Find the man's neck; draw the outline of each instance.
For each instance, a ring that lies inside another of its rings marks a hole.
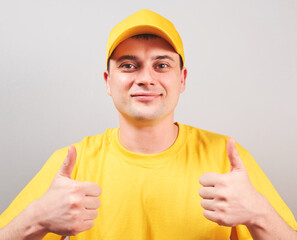
[[[146,154],[151,154],[158,153],[164,151],[170,147],[175,141],[178,135],[178,125],[174,124],[173,119],[165,119],[157,123],[145,124],[140,124],[138,125],[130,122],[120,117],[119,141],[123,147],[132,152]]]

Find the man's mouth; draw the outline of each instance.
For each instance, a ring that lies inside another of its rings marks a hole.
[[[149,92],[139,92],[131,94],[131,97],[140,101],[151,101],[161,96],[162,96],[162,94]]]

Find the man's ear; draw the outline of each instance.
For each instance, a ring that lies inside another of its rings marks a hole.
[[[183,68],[181,71],[181,82],[180,93],[182,93],[185,89],[186,83],[187,73],[187,69],[188,68],[184,67]]]
[[[108,71],[106,69],[104,72],[104,78],[106,85],[107,93],[110,97],[111,96],[110,83],[110,76]]]

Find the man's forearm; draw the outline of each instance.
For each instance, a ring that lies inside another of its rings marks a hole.
[[[38,224],[37,219],[35,215],[35,212],[32,205],[29,205],[26,209],[17,216],[8,224],[2,228],[0,230],[0,240],[28,240],[26,239],[35,240],[39,240],[43,238],[47,233],[44,228],[43,228]]]
[[[286,223],[283,219],[275,210],[270,204],[267,199],[263,196],[264,199],[267,203],[268,208],[264,209],[263,213],[261,213],[252,221],[250,225],[247,225],[248,230],[249,228],[250,233],[255,240],[267,240],[265,239],[274,240],[297,240],[297,232]]]

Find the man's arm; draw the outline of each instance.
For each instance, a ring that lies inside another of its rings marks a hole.
[[[80,182],[71,179],[71,175],[76,159],[76,147],[70,146],[68,150],[68,154],[63,163],[60,169],[54,178],[47,192],[40,198],[34,201],[8,224],[0,230],[0,240],[18,240],[27,239],[34,240],[41,239],[49,232],[64,236],[75,235],[91,228],[94,224],[94,220],[98,214],[97,210],[100,205],[100,201],[98,197],[101,193],[101,189],[97,184],[88,182]]]
[[[290,240],[297,239],[297,232],[287,224],[279,214],[274,209],[263,195],[261,195],[263,199],[263,203],[259,202],[259,206],[262,206],[262,210],[251,224],[247,225],[248,230],[254,239],[272,239],[286,240],[286,239]]]
[[[229,139],[227,146],[227,151],[231,167],[230,173],[225,174],[211,173],[207,173],[201,176],[199,181],[204,186],[200,188],[199,193],[202,198],[201,205],[204,209],[203,213],[206,218],[221,225],[233,227],[239,225],[246,225],[251,234],[254,239],[291,239],[297,239],[297,232],[284,221],[274,209],[266,198],[255,189],[250,180],[246,169],[235,146],[235,139]]]
[[[3,240],[17,240],[15,239],[23,240],[27,239],[34,240],[38,240],[43,238],[47,233],[45,229],[38,225],[37,216],[35,218],[35,212],[34,208],[35,207],[31,208],[34,203],[29,205],[26,209],[17,216],[8,224],[1,229],[0,230],[0,239]]]

